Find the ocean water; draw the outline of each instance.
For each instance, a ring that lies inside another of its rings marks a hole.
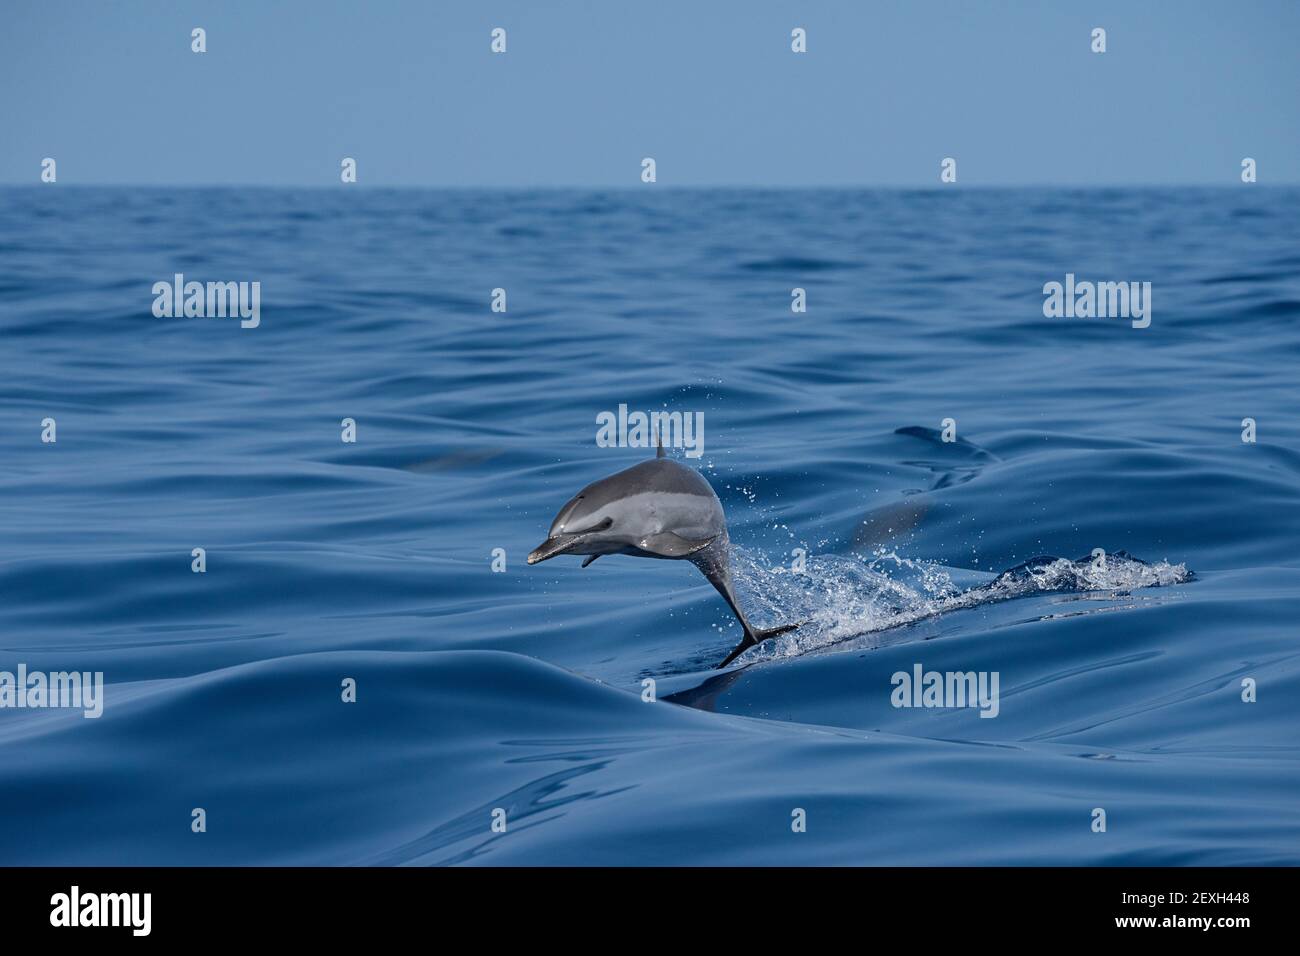
[[[0,241],[0,670],[104,672],[103,716],[67,709],[0,709],[0,863],[13,864],[1293,864],[1300,862],[1300,610],[1299,192],[1287,189],[442,191],[76,188],[5,189]],[[703,454],[672,453],[708,477],[728,513],[739,597],[757,623],[811,622],[714,671],[740,634],[720,598],[689,563],[606,557],[584,570],[573,556],[525,566],[560,506],[584,484],[647,458],[646,448],[598,447],[596,416],[619,407],[704,413]],[[1070,273],[1082,280],[1152,282],[1151,322],[1043,317],[1043,284]],[[260,322],[153,316],[154,282],[260,281]],[[922,670],[998,673],[999,709],[893,707],[892,674]],[[1077,560],[1102,548],[1106,563],[1044,564],[990,586],[999,573],[1041,555]],[[507,289],[508,312],[489,310],[492,289]],[[807,290],[807,313],[791,312],[794,287]],[[357,442],[341,441],[342,419],[357,422]],[[957,442],[940,440],[943,419],[955,419]]]

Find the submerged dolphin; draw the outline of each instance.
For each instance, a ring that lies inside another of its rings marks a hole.
[[[711,486],[698,472],[666,457],[660,441],[656,457],[586,486],[559,511],[551,526],[547,539],[527,556],[529,566],[562,554],[587,555],[583,568],[605,554],[626,554],[640,557],[691,561],[718,591],[742,625],[745,637],[717,667],[725,667],[749,647],[801,626],[797,623],[769,629],[753,629],[733,594],[729,568],[729,541],[723,508]]]

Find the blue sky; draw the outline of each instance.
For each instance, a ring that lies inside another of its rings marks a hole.
[[[548,0],[457,2],[382,0],[224,0],[217,2],[5,0],[0,26],[0,183],[37,183],[43,157],[56,158],[60,183],[336,185],[342,156],[356,157],[362,186],[638,186],[642,157],[656,158],[659,185],[933,185],[943,157],[957,158],[959,184],[1237,184],[1243,156],[1257,159],[1261,183],[1300,183],[1300,1],[1136,2],[846,2]],[[508,53],[490,53],[490,31],[499,25],[508,32]],[[807,29],[809,53],[790,52],[790,30]],[[191,53],[190,30],[207,29],[208,53]],[[1108,52],[1090,52],[1090,31],[1106,28]]]

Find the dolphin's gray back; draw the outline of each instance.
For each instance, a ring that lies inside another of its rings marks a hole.
[[[648,492],[694,495],[705,499],[721,509],[717,497],[709,483],[697,471],[666,458],[648,460],[589,485],[580,494],[588,498],[596,507],[621,498]]]

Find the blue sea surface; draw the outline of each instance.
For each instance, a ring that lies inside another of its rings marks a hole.
[[[68,709],[0,709],[0,864],[1300,864],[1300,408],[1300,191],[1242,185],[1232,189],[443,191],[99,188],[57,186],[0,190],[0,670],[104,672],[103,717]],[[582,485],[648,458],[652,449],[597,446],[597,415],[627,408],[704,413],[704,455],[672,454],[708,477],[727,511],[739,599],[761,626],[811,621],[714,672],[741,632],[718,596],[690,563],[609,556],[582,570],[575,556],[526,566],[556,512]],[[1078,280],[1151,282],[1152,322],[1043,317],[1044,282]],[[153,316],[153,283],[186,280],[261,282],[261,322]],[[1000,709],[894,707],[892,676],[923,670],[998,673]],[[1110,555],[1095,571],[1034,576],[999,601],[962,595],[1039,554],[1077,560],[1100,548]],[[806,289],[808,312],[791,311],[791,289]],[[494,288],[507,289],[508,312],[490,311]],[[1242,442],[1243,418],[1255,419],[1258,442]],[[357,422],[357,442],[341,441],[342,419]],[[57,421],[57,442],[41,441],[44,418]]]

